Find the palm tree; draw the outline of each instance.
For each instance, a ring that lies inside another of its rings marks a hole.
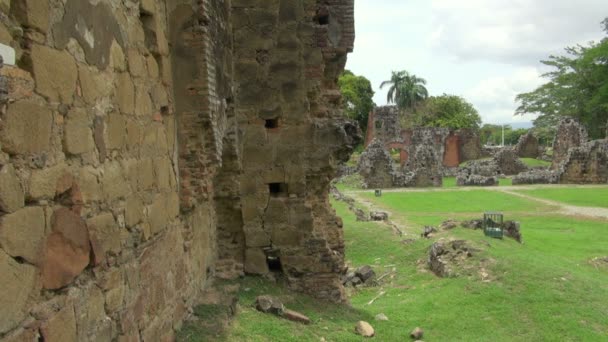
[[[408,72],[404,70],[398,72],[392,71],[391,80],[383,81],[380,86],[381,89],[390,84],[390,87],[387,96],[388,103],[396,103],[399,108],[404,110],[408,109],[412,109],[414,110],[418,103],[428,98],[428,92],[425,86],[426,84],[426,80]]]

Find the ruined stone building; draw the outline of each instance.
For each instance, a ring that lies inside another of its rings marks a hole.
[[[47,341],[154,341],[171,339],[197,298],[214,277],[234,277],[244,273],[262,274],[274,271],[282,273],[290,287],[332,301],[345,300],[340,278],[345,260],[341,222],[328,203],[329,184],[340,161],[346,160],[359,138],[356,125],[342,119],[336,82],[354,42],[353,0],[234,0],[230,1],[208,0],[1,0],[0,43],[15,50],[15,64],[0,68],[0,275],[0,341],[42,340]]]
[[[467,161],[482,158],[482,149],[479,136],[475,131],[467,129],[452,130],[445,128],[431,128],[425,127],[410,129],[401,129],[399,118],[399,112],[396,106],[381,106],[374,109],[369,116],[366,137],[366,147],[375,138],[383,142],[388,149],[398,149],[401,153],[401,164],[405,165],[413,151],[421,145],[430,143],[438,162],[446,168],[454,168]],[[433,138],[423,140],[429,136]]]
[[[520,173],[512,179],[514,184],[560,183],[589,184],[608,184],[608,139],[588,141],[587,129],[573,118],[565,118],[559,123],[553,145],[553,161],[550,170],[534,170]]]

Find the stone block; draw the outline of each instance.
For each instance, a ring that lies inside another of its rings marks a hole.
[[[0,220],[0,245],[6,253],[14,257],[20,257],[32,264],[39,264],[42,248],[44,244],[46,223],[45,220],[45,213],[42,207],[27,207],[11,214],[5,215]]]
[[[32,200],[51,199],[55,197],[57,188],[57,184],[59,180],[68,170],[67,164],[59,164],[42,170],[34,170],[31,175],[28,184],[28,188],[27,197]]]
[[[47,237],[41,271],[43,287],[47,289],[59,289],[71,283],[84,269],[89,264],[90,248],[89,236],[85,221],[73,212],[66,208],[61,208],[54,211],[51,220],[51,234]]]
[[[121,112],[128,114],[133,114],[135,107],[135,87],[130,75],[126,72],[118,75],[115,82],[116,94],[115,92],[117,102]]]
[[[245,255],[245,262],[244,269],[246,273],[251,274],[268,274],[269,270],[265,254],[262,248],[247,248]]]
[[[121,286],[114,288],[105,293],[105,308],[108,313],[112,313],[120,311],[122,307],[126,289],[125,286]]]
[[[31,56],[32,70],[36,85],[36,91],[53,102],[61,102],[70,105],[73,101],[73,94],[75,93],[77,76],[77,66],[72,56],[67,51],[60,51],[43,46],[34,44],[31,50]]]
[[[125,206],[125,222],[128,227],[132,227],[143,221],[145,215],[144,211],[144,207],[141,199],[136,195],[132,195],[127,198]]]
[[[36,289],[37,271],[35,267],[25,264],[19,264],[8,255],[4,251],[0,249],[0,285],[1,290],[0,293],[0,335],[14,328],[25,318],[28,311],[28,300],[33,291]]]
[[[100,184],[98,179],[99,171],[95,168],[88,166],[80,169],[76,178],[76,181],[79,185],[82,196],[84,202],[87,203],[94,201],[98,201],[103,198],[102,193],[102,188]]]
[[[111,213],[104,213],[87,220],[87,224],[89,231],[94,231],[97,239],[100,243],[104,253],[112,253],[116,255],[121,251],[121,233],[118,224]]]
[[[117,71],[121,72],[126,71],[126,61],[124,53],[120,45],[114,39],[110,49],[110,65]]]
[[[147,73],[146,68],[146,64],[144,56],[138,51],[134,49],[130,49],[127,51],[127,55],[129,66],[129,70],[132,76],[137,77],[145,77]]]
[[[20,180],[17,175],[13,166],[9,164],[4,166],[0,170],[0,208],[3,212],[10,213],[16,211],[24,206],[24,195]]]
[[[25,100],[16,102],[9,105],[8,109],[1,128],[0,139],[3,151],[13,154],[41,153],[49,150],[53,119],[51,111],[46,108],[42,105],[32,100]]]
[[[126,142],[127,132],[126,119],[121,115],[117,113],[113,113],[108,115],[106,127],[106,132],[107,140],[106,145],[109,149],[120,150],[125,146]]]
[[[149,224],[150,224],[151,234],[154,235],[166,229],[168,222],[168,218],[166,204],[167,203],[165,195],[157,195],[154,201],[151,205],[147,206],[146,210]]]
[[[40,332],[44,341],[52,342],[56,341],[67,342],[78,342],[77,329],[73,305],[68,305],[62,309],[42,324]]]
[[[12,1],[12,5],[10,8],[11,13],[22,26],[34,28],[45,34],[49,28],[49,22],[50,10],[48,1],[32,0],[21,0],[19,1]]]
[[[95,150],[95,144],[91,127],[93,122],[86,110],[80,109],[74,109],[69,113],[65,123],[64,134],[64,147],[67,153],[75,155],[91,152]]]
[[[110,84],[95,68],[84,66],[78,66],[79,74],[79,79],[83,97],[86,102],[91,105],[95,105],[98,98],[109,96],[111,92]]]
[[[267,232],[262,229],[262,223],[257,221],[246,221],[245,225],[243,229],[245,234],[246,245],[249,247],[266,247],[271,245],[271,240],[270,236]]]
[[[148,89],[148,85],[136,85],[135,108],[135,115],[141,116],[152,115],[153,110],[152,103]]]
[[[103,172],[102,181],[102,189],[106,200],[111,201],[117,199],[126,197],[131,190],[129,188],[125,183],[125,173],[121,163],[115,162],[105,163]]]

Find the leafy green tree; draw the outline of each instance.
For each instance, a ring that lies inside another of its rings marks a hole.
[[[374,108],[375,104],[373,101],[374,92],[372,89],[370,81],[363,76],[358,76],[354,74],[349,70],[345,70],[343,74],[339,77],[338,84],[343,97],[343,101],[345,113],[350,118],[357,121],[364,132],[367,127],[367,122],[369,114]]]
[[[408,118],[407,122],[411,122],[411,126],[424,127],[443,127],[455,129],[467,128],[478,130],[481,124],[481,118],[478,112],[471,103],[467,102],[464,98],[454,95],[444,94],[440,96],[431,96],[420,105],[419,109]]]
[[[426,80],[408,72],[404,70],[396,72],[394,70],[391,75],[391,79],[381,83],[380,88],[382,89],[386,86],[390,86],[388,91],[387,98],[387,103],[395,103],[400,109],[405,110],[411,109],[411,110],[415,111],[418,104],[428,98],[428,91],[425,86],[426,84]]]
[[[540,61],[554,70],[542,75],[550,81],[531,92],[519,94],[516,99],[521,103],[515,114],[538,113],[542,116],[551,117],[573,116],[579,119],[587,128],[591,137],[598,138],[605,136],[608,123],[608,37],[597,43],[592,43],[588,46],[579,46],[565,48],[566,56],[550,56],[548,60]],[[608,34],[608,18],[603,21],[604,29]]]

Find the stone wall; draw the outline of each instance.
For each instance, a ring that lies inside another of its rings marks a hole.
[[[551,168],[553,170],[557,169],[560,164],[562,164],[567,157],[570,149],[581,145],[588,141],[588,135],[586,129],[579,122],[572,118],[566,118],[561,120],[558,126],[553,144],[553,160]]]
[[[518,157],[527,158],[538,158],[540,154],[540,149],[539,142],[532,132],[528,132],[520,137],[514,149],[515,152]]]
[[[234,1],[233,18],[235,42],[236,77],[240,87],[236,90],[237,114],[241,132],[243,163],[240,193],[244,224],[243,229],[245,249],[244,264],[246,273],[263,274],[270,272],[267,258],[273,254],[280,262],[280,270],[292,288],[335,301],[345,300],[339,274],[343,267],[344,249],[341,222],[329,205],[328,198],[330,181],[334,178],[339,162],[346,162],[353,148],[361,139],[358,126],[340,119],[340,94],[336,81],[346,62],[346,54],[352,50],[354,35],[353,0],[307,1],[284,1]]]
[[[446,141],[450,133],[447,128],[420,128],[411,131],[411,135],[407,136],[405,140],[405,148],[407,151],[407,161],[404,166],[404,170],[414,173],[413,185],[421,187],[428,186],[442,186],[442,173],[443,163],[445,159],[446,145]]]
[[[399,109],[395,106],[380,106],[375,108],[369,120],[372,122],[373,132],[370,136],[372,138],[377,138],[384,143],[387,144],[394,142],[398,142],[402,140],[401,131],[401,126],[399,116]]]
[[[25,0],[2,3],[7,15],[0,15],[0,42],[16,49],[17,65],[0,68],[1,119],[0,132],[0,268],[3,289],[0,293],[0,339],[8,341],[42,339],[46,341],[134,340],[169,340],[214,275],[229,278],[246,272],[268,273],[267,252],[280,257],[280,269],[293,288],[335,301],[344,300],[340,279],[344,247],[340,220],[328,204],[329,184],[340,160],[346,160],[358,138],[357,126],[341,119],[339,108],[341,99],[335,83],[354,41],[353,0],[307,1],[128,0],[90,1]]]
[[[571,148],[564,162],[558,168],[560,183],[591,184],[604,184],[608,183],[608,139],[596,140],[586,143],[579,147]]]

